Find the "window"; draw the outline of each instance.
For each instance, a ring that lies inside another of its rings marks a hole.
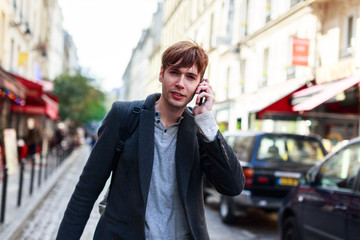
[[[240,79],[241,77],[240,82],[240,92],[243,93],[245,92],[245,81],[246,73],[245,75],[246,67],[246,60],[244,59],[242,59],[240,63]]]
[[[214,27],[214,13],[212,13],[210,17],[210,24],[209,39],[209,44],[210,48],[214,47],[216,43],[215,42],[215,37],[212,35],[214,35],[213,31]]]
[[[352,189],[355,179],[359,170],[360,164],[360,144],[355,144],[357,145],[352,145],[345,149],[337,153],[322,165],[318,173],[319,185],[323,187],[338,189]]]
[[[265,48],[263,54],[263,66],[262,77],[259,84],[259,88],[264,87],[268,85],[268,73],[269,57],[269,49],[267,48]]]
[[[231,73],[231,69],[232,68],[228,67],[226,73],[226,81],[225,90],[226,92],[225,96],[226,94],[226,99],[229,99],[230,97],[230,81]]]
[[[323,153],[318,142],[306,139],[287,138],[286,146],[288,153],[289,161],[294,162],[300,162],[304,164],[307,164],[312,165],[316,163],[324,157]]]
[[[315,164],[324,157],[323,153],[321,149],[320,144],[317,140],[313,139],[305,139],[294,136],[264,136],[261,140],[259,149],[257,155],[257,159],[263,161],[282,161],[291,163],[299,163],[311,165]]]
[[[250,152],[252,148],[252,145],[254,141],[254,137],[252,136],[230,136],[226,138],[227,142],[232,148],[235,153],[236,157],[237,155],[238,160],[249,162]]]
[[[247,0],[243,2],[243,9],[242,13],[243,17],[243,22],[242,24],[243,28],[243,32],[242,36],[244,36],[248,35],[248,26],[250,18],[249,15],[249,0]]]
[[[344,58],[346,57],[353,56],[354,54],[354,48],[355,36],[354,32],[355,28],[354,16],[351,15],[346,18],[343,36],[343,42],[342,47],[340,50],[340,58]]]
[[[10,50],[10,71],[15,71],[15,67],[14,69],[15,63],[15,44],[14,39],[11,39]]]
[[[293,6],[302,0],[291,0],[290,3],[291,8]]]
[[[295,78],[296,74],[296,70],[295,66],[292,66],[293,50],[293,40],[294,36],[289,36],[288,39],[287,44],[289,45],[287,46],[288,52],[288,57],[287,55],[288,61],[288,66],[286,68],[286,78],[287,80]]]
[[[351,17],[348,17],[347,22],[347,37],[346,42],[347,46],[352,46],[352,39],[354,34],[352,33],[354,33],[353,29],[354,21],[353,16],[349,16]]]
[[[271,136],[267,137],[264,137],[261,139],[260,146],[257,156],[258,161],[259,160],[269,160],[273,161],[278,160],[276,161],[281,161],[283,160],[281,154],[282,153],[284,153],[284,138],[280,138]]]
[[[267,0],[266,3],[266,22],[270,21],[271,19],[271,0]]]

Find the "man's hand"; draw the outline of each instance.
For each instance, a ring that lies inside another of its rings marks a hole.
[[[215,101],[215,99],[213,93],[212,88],[209,83],[208,79],[205,79],[205,81],[202,81],[199,85],[195,93],[196,94],[198,94],[196,100],[196,104],[197,104],[193,109],[193,113],[194,115],[198,115],[212,110],[212,107]],[[197,105],[199,104],[201,98],[202,98],[205,97],[205,101],[201,106]]]

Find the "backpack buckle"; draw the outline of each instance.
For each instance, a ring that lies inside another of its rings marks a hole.
[[[125,143],[124,145],[124,142],[120,141],[116,144],[115,149],[116,152],[120,152],[121,153],[123,151]]]
[[[138,114],[140,113],[141,108],[138,107],[134,107],[133,109],[133,113]]]

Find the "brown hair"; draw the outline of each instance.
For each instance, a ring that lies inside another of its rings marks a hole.
[[[202,78],[208,64],[208,56],[204,49],[194,42],[186,41],[181,41],[174,44],[167,49],[162,55],[162,63],[163,71],[169,67],[183,67],[187,68],[191,67],[196,64],[198,71]]]

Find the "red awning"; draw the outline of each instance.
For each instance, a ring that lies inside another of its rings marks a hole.
[[[31,97],[27,99],[26,104],[25,106],[20,106],[13,104],[11,106],[11,111],[13,112],[30,114],[34,114],[45,115],[45,105],[44,101],[40,98],[41,99],[35,98],[31,98]]]
[[[41,97],[43,92],[42,87],[43,86],[35,82],[30,81],[20,76],[16,75],[12,73],[9,74],[14,77],[17,81],[27,88],[26,93],[26,97]]]
[[[57,119],[59,112],[58,99],[55,95],[48,93],[44,92],[42,85],[28,80],[15,74],[10,74],[20,83],[26,87],[26,106],[18,106],[12,103],[11,111],[20,113],[35,114],[46,115],[52,119]]]
[[[23,98],[25,98],[25,89],[23,85],[19,83],[7,72],[0,67],[0,88],[4,89],[9,90],[18,97]]]
[[[342,92],[357,84],[359,84],[360,80],[360,75],[355,74],[349,77],[335,82],[324,84],[316,85],[307,89],[297,92],[292,95],[293,98],[302,97],[307,97],[307,99],[293,106],[291,110],[298,112],[307,111],[311,110]]]
[[[52,119],[54,120],[58,118],[59,110],[58,103],[55,101],[45,93],[40,97],[42,98],[29,97],[27,98],[25,106],[21,106],[13,104],[12,103],[11,110],[13,112],[32,114],[46,115]]]
[[[288,81],[277,84],[259,89],[255,93],[250,95],[244,94],[242,99],[240,99],[240,102],[243,102],[243,106],[247,109],[248,112],[256,113],[256,119],[263,119],[265,115],[273,115],[271,116],[279,115],[295,113],[292,110],[292,106],[290,103],[290,98],[293,93],[308,87],[306,82],[302,79],[293,79]]]
[[[290,103],[290,101],[291,95],[295,92],[292,92],[273,103],[261,110],[257,112],[257,117],[258,119],[262,119],[264,114],[289,114],[294,113],[294,112]],[[301,91],[302,89],[306,89],[306,85],[305,85],[294,91]]]
[[[58,118],[59,112],[58,102],[53,99],[47,94],[45,94],[47,93],[43,94],[42,98],[45,102],[45,114],[50,117],[50,118],[54,120]]]

